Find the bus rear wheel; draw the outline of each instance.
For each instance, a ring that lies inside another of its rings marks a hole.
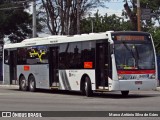
[[[29,78],[29,91],[34,92],[36,91],[36,84],[35,79],[33,75],[30,75]]]
[[[25,77],[23,76],[20,77],[20,82],[19,86],[20,90],[25,91],[29,90],[28,89]]]
[[[123,97],[127,97],[129,93],[129,91],[121,91]]]
[[[84,86],[85,95],[88,97],[91,97],[93,93],[91,85],[91,82],[89,77],[85,77],[85,81]]]

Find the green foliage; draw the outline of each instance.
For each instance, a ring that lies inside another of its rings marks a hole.
[[[141,7],[144,8],[148,8],[152,9],[152,11],[160,9],[159,8],[160,4],[159,0],[141,0],[140,3],[141,3]]]
[[[22,0],[19,2],[21,0],[1,0],[0,5],[0,38],[4,38],[6,36],[8,37],[10,41],[14,43],[15,42],[20,42],[24,39],[31,37],[32,31],[31,29],[32,25],[32,15],[31,15],[24,10],[24,9],[28,7],[28,3],[22,3]]]
[[[160,25],[160,16],[159,18],[160,12],[159,14],[160,6],[160,1],[158,0],[140,0],[140,5],[141,9],[142,9],[146,8],[151,9],[151,19],[149,20],[143,20],[141,21],[141,25],[142,31],[149,32],[151,33],[154,41],[157,53],[159,53],[160,55],[160,27],[154,27]],[[132,25],[135,29],[137,25],[137,24],[138,23],[134,24],[135,22],[134,18],[136,18],[136,11],[137,7],[136,4],[137,0],[131,0],[132,6],[129,6],[127,2],[127,0],[124,0],[125,4],[124,5],[125,11],[123,11],[122,15],[125,16],[127,16],[130,20],[132,24]]]
[[[107,14],[103,16],[101,16],[98,12],[94,14],[94,17],[89,17],[82,20],[81,21],[81,33],[91,33],[92,31],[92,26],[93,28],[93,32],[103,32],[112,30],[116,31],[131,30],[133,29],[130,23],[130,21],[126,21],[122,18],[119,17],[114,14],[110,16],[107,16]]]
[[[160,4],[159,0],[151,0],[153,1],[149,0],[141,0],[141,8],[149,8],[151,9],[151,13],[155,15],[152,15],[151,18],[153,19],[149,20],[146,20],[142,21],[142,30],[148,32],[150,32],[152,35],[154,42],[156,50],[157,53],[160,54],[160,27],[156,27],[158,23],[159,25],[160,21],[159,23],[160,20],[159,15],[157,11],[158,9],[159,11],[160,5]]]
[[[12,11],[10,10],[5,12],[1,11],[0,14],[0,31],[1,37],[4,37],[4,35],[8,35],[8,36],[12,43],[13,42],[19,42],[26,38],[30,33],[31,35],[31,31],[30,24],[31,26],[31,21],[30,17],[31,17],[28,13],[23,11],[24,10],[14,10]]]
[[[152,35],[154,42],[157,54],[160,55],[160,28],[153,28],[148,31],[148,33],[149,31]]]

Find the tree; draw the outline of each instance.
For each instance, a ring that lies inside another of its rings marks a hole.
[[[160,55],[160,28],[158,27],[156,27],[149,30],[149,31],[152,35],[154,42],[157,54]]]
[[[151,9],[151,19],[149,20],[141,20],[142,31],[150,32],[152,35],[155,45],[157,53],[160,54],[160,27],[157,26],[160,26],[160,4],[159,0],[140,0],[141,8],[147,8]],[[127,17],[128,16],[131,22],[134,29],[131,30],[137,30],[137,20],[136,11],[137,7],[136,4],[136,0],[130,0],[132,5],[130,7],[129,5],[127,1],[128,0],[125,0],[125,4],[124,5],[125,11],[123,11],[123,15]],[[134,9],[131,9],[132,8]]]
[[[152,13],[151,19],[152,18],[155,20],[153,21],[151,20],[145,20],[141,21],[142,23],[142,29],[143,31],[147,31],[152,27],[154,27],[152,26],[156,24],[155,23],[154,21],[157,20],[158,20],[160,26],[160,20],[159,16],[158,11],[160,7],[160,3],[159,0],[140,0],[141,8],[150,8]],[[136,5],[137,0],[130,0],[131,5],[130,7],[127,0],[124,0],[125,4],[124,5],[125,11],[123,11],[122,15],[127,16],[125,17],[129,17],[130,20],[134,29],[132,30],[137,30],[137,18],[136,14],[137,8],[137,3]]]
[[[102,32],[114,30],[115,31],[129,30],[133,29],[129,21],[125,21],[123,18],[119,17],[114,14],[109,16],[106,14],[103,16],[101,16],[98,12],[97,10],[97,14],[96,12],[93,17],[90,17],[90,16],[86,18],[81,20],[81,33],[91,33],[92,31],[92,26],[93,28],[93,32]]]
[[[6,35],[10,40],[10,42],[20,42],[26,38],[30,37],[32,32],[31,28],[32,26],[32,16],[24,10],[27,8],[28,8],[28,3],[22,2],[23,1],[19,2],[21,0],[1,0],[0,3],[0,38],[4,38]]]
[[[47,24],[49,30],[53,35],[57,34],[61,34],[65,35],[70,34],[76,34],[78,29],[77,28],[77,20],[81,19],[90,9],[100,6],[104,7],[104,6],[103,2],[108,0],[41,0],[46,13],[46,20],[45,20]],[[78,11],[80,12],[77,14],[77,10]],[[44,13],[43,10],[42,12]],[[78,15],[78,19],[77,16]],[[79,6],[81,7],[78,7]],[[80,9],[77,9],[78,8]]]

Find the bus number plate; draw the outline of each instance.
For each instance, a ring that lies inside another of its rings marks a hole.
[[[138,84],[142,84],[142,81],[135,81],[136,86]]]

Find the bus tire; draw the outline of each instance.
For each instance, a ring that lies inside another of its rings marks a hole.
[[[87,97],[91,97],[93,93],[92,89],[91,84],[90,78],[87,76],[86,75],[85,80],[84,86],[85,94]]]
[[[121,91],[123,97],[127,97],[129,93],[129,91]]]
[[[29,91],[34,92],[36,91],[36,86],[35,77],[32,75],[30,75],[29,78]]]
[[[19,89],[23,91],[27,91],[28,89],[28,88],[25,77],[23,76],[21,76],[20,79]]]

